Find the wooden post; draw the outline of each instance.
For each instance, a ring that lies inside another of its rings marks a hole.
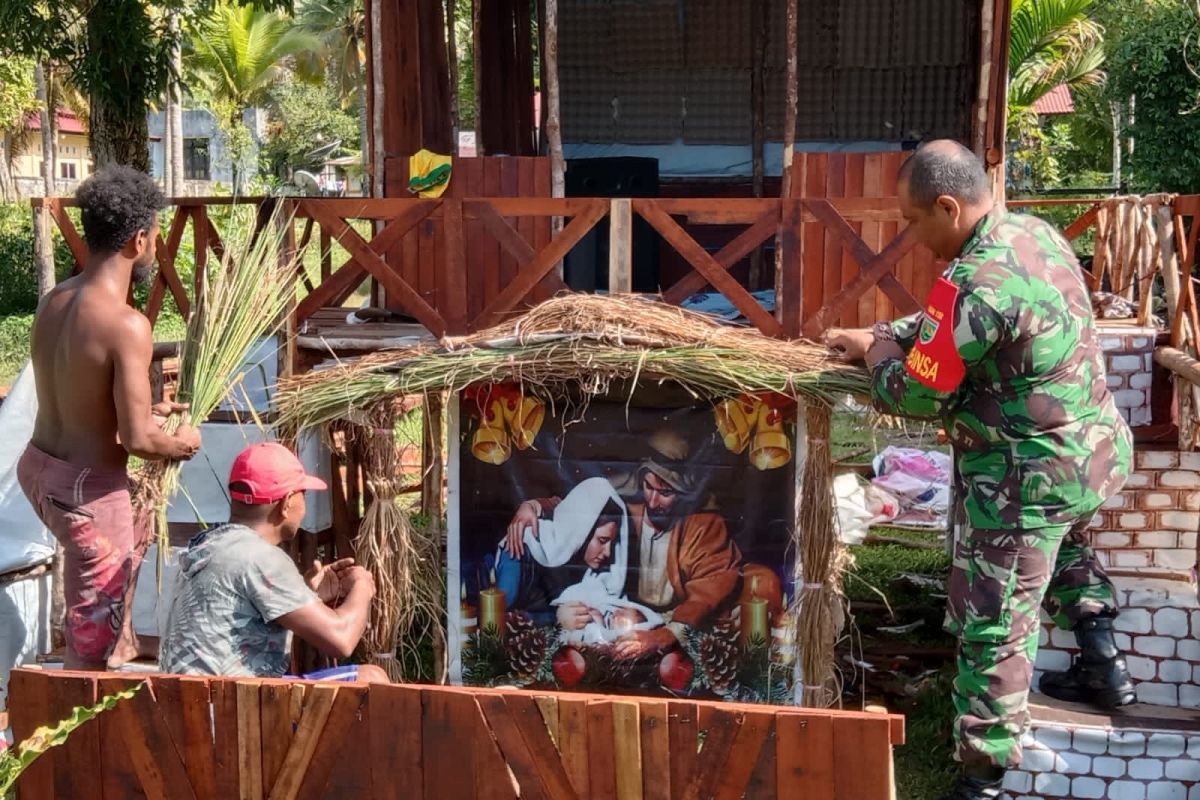
[[[474,81],[475,127],[476,152],[477,156],[487,155],[487,149],[480,134],[482,126],[483,103],[481,93],[483,91],[481,49],[481,44],[483,23],[483,6],[484,0],[472,0],[472,52]]]
[[[610,201],[609,283],[608,290],[611,294],[632,292],[632,200],[627,198],[615,198]]]
[[[458,88],[459,84],[458,54],[456,24],[456,0],[445,0],[445,10],[447,33],[448,66],[450,83],[449,92],[449,99],[452,135],[452,155],[458,155],[459,145],[459,135],[461,126],[460,101]]]
[[[1172,346],[1177,348],[1190,338],[1186,333],[1184,320],[1179,319],[1179,323],[1175,324],[1180,303],[1180,277],[1175,238],[1173,212],[1170,200],[1166,199],[1156,204],[1155,209],[1158,239],[1158,251],[1167,307],[1167,324],[1171,326],[1170,332]]]
[[[440,553],[444,545],[444,533],[443,522],[445,511],[443,488],[444,479],[445,445],[444,415],[445,395],[440,394],[426,394],[424,405],[424,434],[422,440],[422,469],[421,508],[429,520],[430,534],[438,543]],[[440,682],[444,681],[446,674],[446,641],[435,633],[433,644],[434,661]]]
[[[551,160],[551,196],[558,198],[565,197],[565,162],[563,153],[560,117],[560,91],[558,61],[558,0],[546,0],[546,17],[544,37],[544,52],[546,87],[546,132]],[[556,235],[563,230],[563,218],[559,216],[552,219],[552,235]],[[562,277],[562,266],[560,262],[556,269],[560,278]]]
[[[384,169],[385,149],[383,130],[383,110],[384,84],[382,46],[382,0],[366,0],[368,60],[367,78],[369,83],[368,100],[368,138],[370,150],[370,195],[377,198],[385,197]]]
[[[786,13],[787,68],[786,75],[786,99],[781,197],[786,198],[792,197],[792,166],[794,158],[798,94],[798,0],[787,0]],[[782,295],[782,232],[776,236],[776,251],[774,284],[777,307],[780,303]]]
[[[169,11],[169,26],[172,38],[171,53],[171,73],[168,78],[167,95],[168,136],[164,153],[164,162],[164,173],[167,177],[168,197],[180,197],[186,195],[183,159],[182,99],[181,85],[182,73],[182,46],[180,24],[180,11]]]
[[[995,4],[996,0],[983,0],[980,21],[980,59],[979,78],[972,130],[972,149],[981,160],[986,160],[989,100],[992,80],[992,71],[995,67],[991,59]]]
[[[284,316],[283,326],[278,335],[284,337],[278,352],[279,361],[278,376],[280,380],[292,375],[296,368],[296,334],[295,301],[294,295],[282,312]],[[296,208],[293,200],[281,200],[280,214],[276,219],[276,225],[280,227],[281,242],[279,254],[280,265],[294,271],[294,263],[296,256],[296,245],[294,219]]]
[[[751,0],[750,7],[753,62],[751,76],[752,146],[753,195],[757,198],[764,197],[765,110],[765,68],[767,43],[769,35],[765,0]],[[762,267],[763,255],[761,246],[752,251],[748,284],[751,291],[758,289],[762,282]]]

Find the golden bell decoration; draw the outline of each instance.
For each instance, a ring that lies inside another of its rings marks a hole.
[[[509,431],[512,443],[520,450],[525,450],[531,447],[544,422],[545,414],[544,402],[536,398],[521,395],[505,397],[504,408],[504,418]]]
[[[522,451],[531,447],[544,422],[545,408],[543,401],[523,394],[519,387],[513,385],[493,384],[468,387],[463,394],[466,408],[478,417],[479,424],[472,438],[471,452],[481,462],[500,466],[510,458],[513,446]]]
[[[764,404],[759,407],[756,431],[750,450],[750,460],[752,465],[761,471],[775,469],[788,463],[791,458],[791,442],[783,427],[783,417],[779,411]]]
[[[742,453],[749,447],[749,459],[751,464],[761,471],[775,469],[790,462],[792,454],[791,438],[783,426],[795,410],[794,402],[789,398],[773,393],[754,395],[743,394],[735,399],[727,399],[719,403],[714,410],[717,429],[727,449],[734,453]]]
[[[743,402],[742,398],[724,400],[717,405],[715,411],[717,429],[723,440],[725,447],[732,452],[739,454],[744,451],[749,444],[752,433],[755,409],[753,405],[747,407]]]
[[[502,401],[494,399],[486,410],[472,441],[472,453],[478,460],[495,466],[505,463],[511,455],[510,440],[504,426]]]

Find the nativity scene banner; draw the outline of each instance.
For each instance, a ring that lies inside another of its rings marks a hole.
[[[460,684],[789,703],[795,666],[795,625],[787,610],[792,593],[796,466],[795,403],[779,395],[742,396],[704,401],[662,386],[603,397],[547,402],[513,384],[476,385],[461,393],[452,438],[449,589],[451,679]]]

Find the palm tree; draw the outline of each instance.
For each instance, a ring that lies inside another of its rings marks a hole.
[[[331,78],[345,106],[351,101],[359,99],[363,89],[363,76],[366,55],[365,48],[366,19],[362,0],[298,0],[296,7],[296,20],[299,28],[320,40],[320,48],[313,54],[315,63],[310,66],[311,71],[324,70]]]
[[[320,39],[321,47],[309,69],[310,73],[322,70],[330,77],[345,109],[352,101],[357,104],[359,123],[359,145],[365,169],[369,153],[367,134],[368,127],[365,80],[366,38],[366,17],[362,0],[299,0],[296,7],[296,19],[301,28]]]
[[[290,17],[249,5],[240,6],[226,0],[215,7],[213,13],[198,23],[191,32],[191,49],[187,61],[195,86],[207,94],[229,139],[229,147],[239,188],[243,161],[249,154],[251,139],[241,121],[245,110],[266,102],[272,89],[285,72],[289,58],[320,48],[320,42],[314,35],[298,27]]]
[[[1034,106],[1039,99],[1061,85],[1076,90],[1102,85],[1105,77],[1101,68],[1104,62],[1103,29],[1089,15],[1095,0],[1013,0],[1009,49],[1008,132],[1010,141],[1019,141],[1038,125]]]

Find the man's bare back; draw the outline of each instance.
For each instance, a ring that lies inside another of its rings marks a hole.
[[[125,469],[129,453],[119,440],[118,391],[124,396],[125,413],[151,417],[149,374],[152,356],[152,339],[148,319],[102,286],[86,284],[82,275],[67,280],[46,296],[39,309],[32,334],[32,357],[38,393],[38,413],[32,443],[48,454],[76,465],[108,469]],[[134,381],[144,385],[144,392],[128,385]]]

